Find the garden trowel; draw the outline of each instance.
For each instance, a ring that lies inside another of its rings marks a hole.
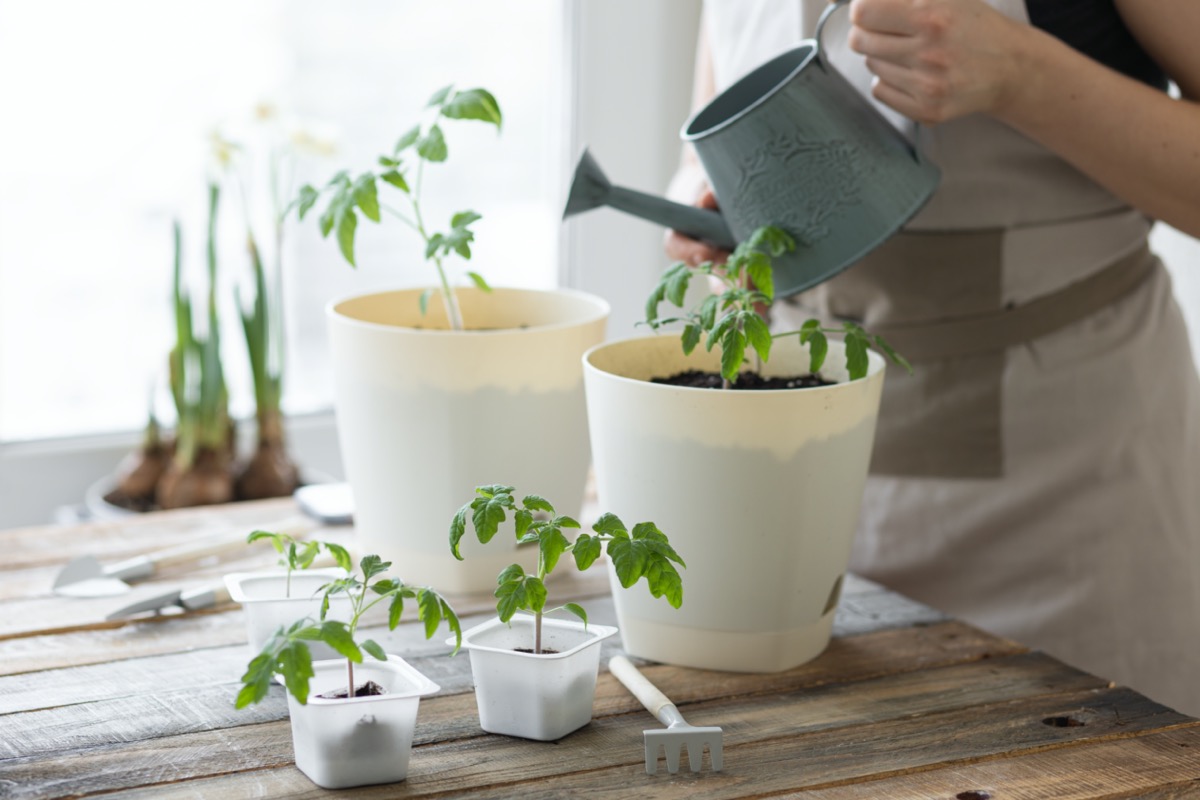
[[[218,536],[105,565],[91,555],[80,556],[72,560],[60,571],[53,584],[53,589],[56,594],[74,597],[91,598],[119,595],[130,590],[129,582],[148,578],[163,568],[241,550],[247,547],[245,531],[239,531],[235,536],[228,532]],[[317,527],[318,522],[309,516],[291,518],[262,527],[296,536],[305,534]]]

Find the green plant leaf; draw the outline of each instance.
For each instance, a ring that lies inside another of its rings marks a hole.
[[[692,273],[688,268],[672,270],[666,280],[665,296],[668,301],[678,307],[683,307]]]
[[[344,208],[337,218],[337,236],[339,248],[343,256],[352,266],[356,266],[354,254],[354,242],[357,223],[357,216],[352,208]]]
[[[335,218],[335,210],[332,201],[319,218],[319,229],[323,238],[327,238],[334,226]]]
[[[442,105],[450,95],[453,89],[453,83],[440,89],[433,94],[428,101],[426,107],[432,107]]]
[[[360,648],[356,643],[347,623],[339,621],[327,620],[320,626],[320,640],[329,646],[341,655],[359,664],[363,657]]]
[[[338,544],[327,542],[322,543],[326,549],[334,559],[338,567],[347,572],[351,572],[353,568],[351,556],[345,548]]]
[[[539,544],[541,567],[540,574],[547,575],[552,572],[562,554],[571,545],[558,527],[551,525],[545,525],[539,532]]]
[[[461,646],[462,636],[461,623],[454,609],[443,599],[440,600],[442,614],[448,626],[455,636],[456,642],[455,647],[451,654],[452,655],[456,654]]]
[[[459,547],[462,538],[465,534],[466,530],[466,517],[473,504],[469,503],[462,506],[455,514],[450,523],[449,536],[450,547],[452,553],[457,560],[463,560]]]
[[[614,538],[609,544],[608,552],[621,585],[625,588],[630,588],[641,578],[645,578],[653,597],[665,597],[672,606],[678,608],[682,603],[682,580],[672,561],[683,566],[683,561],[671,547],[665,535],[652,523],[637,523],[629,537]]]
[[[705,331],[710,331],[714,326],[719,306],[719,296],[710,294],[703,299],[699,307],[698,314],[698,325]]]
[[[380,222],[381,218],[374,173],[367,172],[359,176],[353,185],[353,193],[354,201],[366,217],[375,222]]]
[[[382,173],[379,177],[387,183],[406,193],[410,193],[410,189],[404,175],[400,172],[394,169]]]
[[[515,502],[511,494],[506,491],[500,491],[478,497],[470,504],[473,510],[472,521],[478,540],[485,544],[491,540],[498,530],[499,526],[506,518],[505,509],[515,510]],[[511,487],[502,487],[507,489],[511,491]]]
[[[319,192],[312,185],[305,184],[300,188],[298,196],[293,202],[297,209],[298,219],[303,220],[308,211],[312,208],[319,198]]]
[[[571,549],[578,570],[583,571],[589,568],[602,554],[602,542],[600,538],[584,533],[578,535]]]
[[[726,329],[720,341],[722,350],[721,359],[721,373],[724,378],[731,383],[735,383],[744,361],[746,341],[744,333],[731,326]]]
[[[903,368],[910,374],[913,374],[913,367],[904,357],[894,350],[888,342],[882,337],[874,334],[872,337],[877,348],[894,363]]]
[[[367,554],[360,561],[360,568],[363,574],[364,580],[368,581],[373,577],[386,571],[390,567],[392,562],[388,561],[383,561],[379,555],[375,554]]]
[[[387,654],[379,644],[372,640],[365,640],[362,644],[362,649],[378,660],[383,661],[387,661]]]
[[[285,534],[274,533],[263,530],[255,530],[247,536],[247,544],[266,539],[270,540],[276,552],[282,554],[285,546],[285,540],[289,537]]]
[[[447,159],[448,151],[443,132],[440,127],[436,125],[431,126],[428,132],[417,140],[417,153],[423,159],[430,162],[443,162]]]
[[[442,604],[441,599],[436,592],[428,588],[419,589],[417,594],[418,610],[418,617],[424,624],[425,639],[430,639],[436,631],[442,620]]]
[[[519,509],[514,514],[514,518],[515,534],[518,541],[524,540],[526,535],[534,521],[533,513],[527,509]]]
[[[485,292],[491,292],[492,288],[482,276],[477,273],[469,270],[466,275],[476,287]]]
[[[393,153],[396,157],[404,150],[414,145],[418,140],[420,136],[420,125],[415,125],[405,132],[398,140],[394,146]],[[407,187],[403,190],[407,191]]]
[[[575,603],[565,603],[563,608],[581,619],[586,627],[588,620],[586,612],[583,607]]]
[[[376,159],[379,166],[387,168],[394,168],[400,165],[401,162],[395,158],[383,155],[381,155]]]
[[[755,252],[747,256],[746,265],[747,274],[757,290],[763,294],[768,301],[774,300],[774,293],[773,272],[770,259],[765,253]]]
[[[498,586],[494,593],[498,600],[497,605],[497,613],[502,622],[508,622],[517,611],[529,608],[529,597],[526,586],[526,581],[528,577],[521,566],[514,564],[504,570],[498,578]]]
[[[389,630],[394,630],[398,625],[402,617],[404,608],[404,593],[399,591],[393,595],[389,605],[388,614],[388,626]]]
[[[701,340],[702,333],[701,329],[698,325],[690,323],[684,326],[681,336],[683,351],[685,355],[690,355]]]
[[[604,512],[592,526],[593,530],[600,534],[605,535],[627,534],[627,529],[622,521],[614,514],[610,512]]]
[[[820,322],[815,319],[809,319],[804,322],[799,330],[799,336],[801,344],[807,343],[814,333],[820,331]]]
[[[542,511],[554,516],[555,510],[551,503],[541,496],[531,494],[526,496],[522,500],[522,505],[526,508],[532,511]]]
[[[443,116],[454,119],[470,119],[482,121],[494,125],[499,129],[502,124],[502,117],[500,109],[496,100],[489,92],[481,88],[475,88],[457,92],[444,105],[441,110]]]
[[[811,333],[808,341],[810,353],[810,372],[816,374],[823,365],[828,351],[828,343],[827,338],[823,332],[818,330]]]
[[[860,379],[865,376],[868,370],[869,362],[867,351],[868,347],[866,338],[861,333],[847,334],[844,341],[849,377],[851,381]]]
[[[418,304],[420,313],[423,317],[427,313],[429,300],[436,290],[432,288],[428,288],[423,290],[418,299]]]
[[[305,643],[298,641],[293,641],[283,648],[278,657],[276,669],[283,674],[286,688],[297,700],[302,705],[306,705],[309,691],[309,681],[315,674],[312,667],[311,652]]]
[[[756,313],[752,311],[746,311],[743,320],[744,328],[748,341],[763,362],[768,362],[773,340],[766,322]]]
[[[306,541],[299,549],[292,564],[293,567],[299,569],[306,569],[310,567],[314,560],[320,548],[320,543],[316,541]]]

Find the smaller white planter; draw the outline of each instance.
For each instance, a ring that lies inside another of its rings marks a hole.
[[[292,571],[289,594],[286,571],[278,570],[227,574],[224,579],[232,600],[242,605],[247,629],[249,648],[252,655],[257,654],[280,626],[286,627],[303,618],[319,619],[321,600],[320,587],[345,574],[342,570],[335,568]],[[344,597],[332,598],[327,619],[348,621],[350,617],[349,600]],[[339,655],[323,642],[309,642],[314,659],[335,658]]]
[[[559,651],[548,655],[519,652],[514,648],[531,648],[534,640],[534,618],[521,614],[506,624],[495,618],[464,632],[462,647],[469,651],[481,726],[487,732],[543,741],[555,741],[584,726],[591,720],[602,640],[618,632],[615,627],[575,622],[543,618],[542,647]]]
[[[288,693],[289,710],[296,766],[319,787],[334,789],[396,782],[406,779],[420,698],[438,691],[440,687],[399,657],[390,654],[386,663],[369,658],[354,668],[356,685],[371,680],[381,685],[387,694],[367,697],[332,699],[321,698],[316,695],[346,687],[346,659],[337,659],[315,662],[307,705],[302,705]]]

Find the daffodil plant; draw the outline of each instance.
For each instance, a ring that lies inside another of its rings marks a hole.
[[[763,313],[775,300],[772,260],[795,249],[795,241],[788,233],[776,227],[767,226],[758,229],[736,247],[723,265],[709,261],[693,266],[683,262],[675,263],[667,269],[645,304],[645,323],[656,330],[665,325],[682,322],[681,341],[684,354],[691,354],[702,341],[708,351],[717,346],[721,353],[722,387],[729,388],[735,384],[746,360],[747,350],[753,351],[760,364],[768,362],[774,340],[794,336],[810,348],[810,373],[817,374],[824,364],[828,349],[828,334],[835,334],[843,337],[850,381],[865,377],[868,367],[867,349],[874,347],[895,363],[912,372],[910,364],[881,337],[871,334],[855,323],[847,322],[838,327],[825,327],[816,319],[809,319],[797,330],[772,334]],[[659,318],[659,306],[666,301],[682,310],[691,278],[696,275],[710,276],[719,280],[722,290],[705,297],[697,307],[678,317]]]
[[[387,656],[381,645],[371,639],[359,640],[358,629],[364,614],[380,603],[388,603],[388,630],[394,630],[401,620],[406,600],[416,600],[417,618],[423,622],[425,638],[431,638],[443,621],[455,635],[457,643],[461,644],[462,631],[458,617],[447,601],[432,588],[411,586],[401,580],[384,575],[392,564],[373,554],[362,558],[359,565],[361,576],[353,574],[332,581],[324,586],[319,619],[303,618],[287,627],[281,626],[258,655],[253,658],[241,679],[243,685],[234,703],[238,709],[259,702],[267,695],[274,675],[282,676],[287,689],[302,705],[307,703],[311,678],[315,675],[308,641],[321,641],[346,658],[347,672],[346,697],[355,697],[354,664],[364,662],[364,654],[385,662]],[[331,598],[345,595],[350,600],[350,621],[327,620]]]
[[[383,212],[396,217],[418,234],[424,245],[424,258],[435,266],[440,288],[428,290],[419,297],[422,314],[433,292],[439,290],[451,329],[460,330],[463,326],[461,313],[443,261],[454,253],[469,261],[474,234],[470,227],[482,217],[473,210],[464,210],[451,215],[448,229],[440,232],[431,230],[422,213],[421,196],[425,165],[446,162],[449,149],[441,125],[442,120],[475,120],[501,128],[502,118],[499,106],[491,93],[481,88],[457,90],[447,85],[428,100],[427,109],[432,110],[432,119],[412,127],[399,138],[392,150],[377,157],[378,168],[353,175],[347,170],[340,171],[321,189],[304,184],[293,204],[302,220],[324,193],[330,197],[319,219],[320,233],[326,237],[334,231],[342,255],[349,264],[355,266],[355,243],[359,212],[371,222],[380,223]],[[397,191],[405,209],[399,209],[380,201],[381,183]],[[466,274],[474,284],[484,291],[490,290],[483,277],[473,271]]]
[[[580,524],[571,517],[557,515],[552,504],[538,495],[527,495],[518,504],[512,486],[488,485],[475,488],[476,497],[461,507],[451,521],[449,534],[451,550],[456,559],[464,560],[458,548],[470,524],[481,544],[491,541],[507,518],[505,512],[512,512],[517,542],[538,544],[537,572],[530,574],[519,564],[511,564],[499,573],[495,593],[499,618],[507,624],[519,610],[531,611],[535,618],[533,653],[542,654],[542,615],[561,610],[569,611],[587,624],[587,614],[582,606],[573,602],[547,609],[546,577],[555,569],[564,554],[569,554],[580,572],[587,569],[600,557],[605,546],[622,587],[629,588],[644,577],[653,597],[665,597],[672,607],[679,608],[683,599],[682,578],[674,565],[687,566],[671,546],[666,535],[651,522],[636,523],[630,531],[616,515],[604,513],[592,527],[593,533],[579,533],[573,541],[568,540],[563,529],[580,529]]]

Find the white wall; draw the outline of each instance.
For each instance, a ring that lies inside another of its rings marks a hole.
[[[1200,241],[1159,222],[1151,234],[1151,245],[1162,259],[1172,275],[1175,295],[1180,304],[1189,328],[1193,357],[1200,366]]]
[[[614,184],[662,195],[677,166],[680,153],[679,131],[690,112],[691,85],[701,0],[571,0],[568,19],[578,46],[569,56],[573,73],[574,133],[568,145],[568,179],[585,144]],[[662,248],[664,229],[652,223],[605,208],[579,215],[568,222],[564,259],[564,283],[605,297],[614,307],[607,330],[611,340],[647,333],[633,324],[643,318],[644,301],[668,263]]]

